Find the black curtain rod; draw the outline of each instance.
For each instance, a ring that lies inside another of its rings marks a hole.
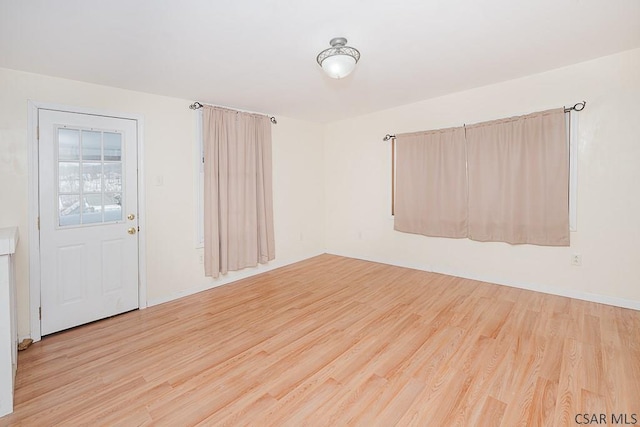
[[[572,111],[581,111],[585,108],[586,104],[586,101],[582,101],[575,104],[571,107],[565,107],[564,110],[565,113]]]
[[[204,107],[205,106],[201,103],[197,101],[190,105],[189,104],[189,108],[193,110],[196,110]],[[273,116],[268,116],[272,124],[277,124],[277,121],[275,117]],[[223,107],[221,108],[225,108],[227,107]]]
[[[586,101],[582,101],[575,104],[571,107],[565,107],[563,112],[567,113],[571,111],[581,111],[585,108],[586,104]],[[397,135],[393,134],[386,134],[383,139],[383,141],[387,141],[391,139],[395,139]]]

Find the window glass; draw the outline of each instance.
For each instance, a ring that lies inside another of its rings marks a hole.
[[[59,225],[61,226],[76,225],[80,224],[80,195],[76,194],[77,195],[59,195]]]
[[[122,192],[122,164],[118,162],[119,163],[104,163],[105,191],[112,192]]]
[[[98,161],[102,160],[102,132],[96,131],[88,131],[82,130],[82,159],[92,161]]]
[[[58,160],[79,160],[80,146],[79,131],[75,129],[60,128],[58,131]]]
[[[74,162],[59,162],[59,171],[58,175],[59,181],[58,185],[60,193],[78,193],[80,186],[80,163]]]
[[[57,196],[59,205],[58,218],[58,226],[74,226],[82,224],[94,224],[123,220],[123,192],[122,133],[93,130],[59,128],[57,133],[58,139],[58,192]]]
[[[120,133],[104,132],[103,136],[104,140],[104,161],[120,161],[122,158],[122,136]]]
[[[93,192],[93,193],[102,191],[102,163],[92,163],[85,162],[83,165],[82,177],[83,183],[83,192],[86,193]]]

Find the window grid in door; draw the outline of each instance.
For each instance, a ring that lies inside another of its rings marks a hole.
[[[57,227],[64,227],[117,222],[123,221],[123,182],[122,178],[123,162],[122,132],[61,126],[56,128],[57,154],[57,196],[58,210]]]

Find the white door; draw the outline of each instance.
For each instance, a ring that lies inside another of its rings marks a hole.
[[[39,199],[40,221],[41,297],[41,334],[48,334],[138,308],[138,287],[137,128],[135,120],[39,109]]]

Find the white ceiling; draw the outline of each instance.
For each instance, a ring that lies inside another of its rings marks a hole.
[[[271,114],[322,122],[350,117],[454,92],[544,71],[640,46],[640,0],[297,0],[173,0],[0,0],[0,67],[15,69]],[[342,81],[326,77],[314,59],[336,35],[347,37],[350,45],[360,50],[362,57],[355,71]]]

